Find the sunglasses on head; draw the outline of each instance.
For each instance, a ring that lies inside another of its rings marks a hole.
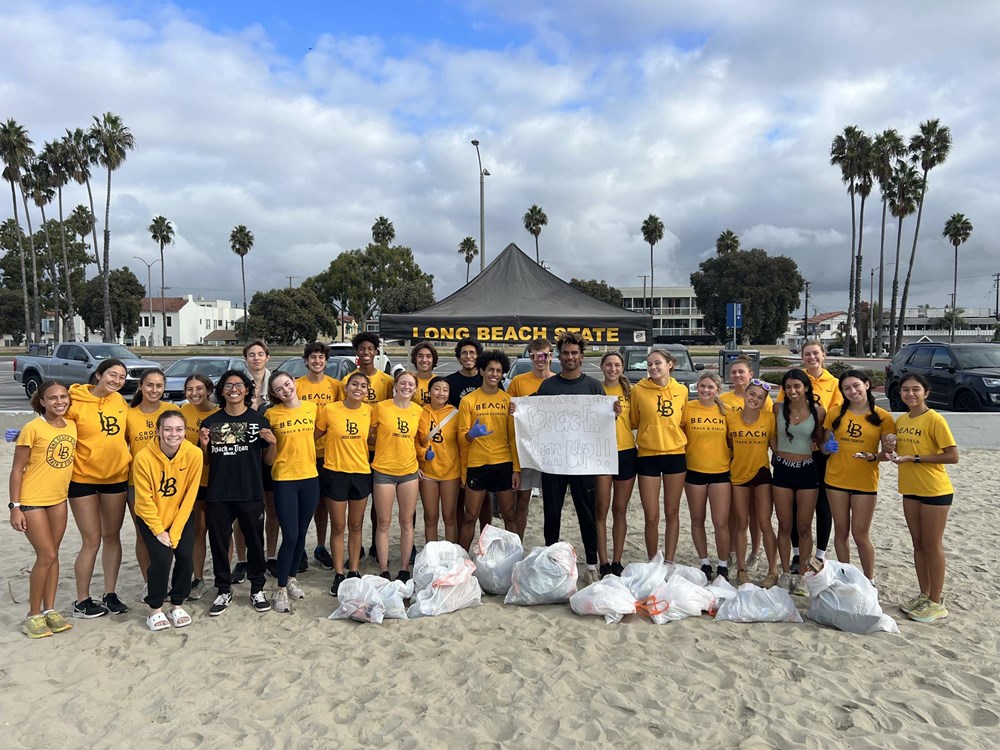
[[[762,388],[767,392],[769,392],[771,388],[771,384],[768,383],[757,378],[750,379],[749,385],[757,386]]]

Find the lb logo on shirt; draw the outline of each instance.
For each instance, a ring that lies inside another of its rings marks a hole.
[[[110,436],[119,434],[121,429],[117,417],[110,415],[104,415],[103,413],[99,413],[101,427],[101,431]]]
[[[661,395],[657,395],[657,413],[662,417],[668,417],[673,416],[674,412],[671,400],[663,400]]]
[[[76,444],[76,440],[70,435],[57,435],[49,444],[46,451],[46,464],[54,468],[61,469],[69,466],[73,463],[74,448]]]
[[[861,425],[849,419],[848,424],[846,431],[847,435],[853,438],[861,438],[863,430]]]
[[[440,430],[432,437],[432,442],[437,443],[444,443],[444,438]],[[437,424],[431,419],[430,425],[430,429],[433,430],[437,427]]]
[[[408,422],[401,418],[397,417],[397,428],[399,433],[404,435],[409,433],[409,427]]]
[[[377,401],[377,395],[374,389],[370,385],[368,388],[368,402],[373,403]]]
[[[359,435],[359,428],[358,423],[349,419],[345,419],[345,430],[346,434],[353,435]]]
[[[159,487],[160,494],[164,497],[173,497],[177,492],[177,487],[176,489],[177,479],[174,477],[166,477],[165,473],[161,473],[161,479]]]

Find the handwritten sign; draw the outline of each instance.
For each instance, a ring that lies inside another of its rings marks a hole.
[[[523,397],[511,399],[516,406],[514,417],[517,447],[521,466],[552,474],[587,475],[618,474],[618,458],[614,408],[616,397],[568,395]]]

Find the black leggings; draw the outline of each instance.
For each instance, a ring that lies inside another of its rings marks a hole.
[[[816,465],[819,481],[816,509],[816,529],[815,544],[816,550],[826,551],[832,531],[832,515],[826,491],[825,474],[828,456],[819,451],[812,453]],[[797,527],[794,523],[791,530],[791,542],[793,547],[798,547],[799,539]],[[792,517],[797,518],[797,505],[793,500]]]
[[[286,587],[292,569],[298,570],[299,563],[304,553],[306,536],[318,505],[320,494],[319,477],[300,480],[277,480],[273,481],[274,506],[281,532],[281,542],[278,552],[277,560],[278,586],[282,588]]]

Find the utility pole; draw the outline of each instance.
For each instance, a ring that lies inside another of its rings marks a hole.
[[[284,278],[288,278],[289,284],[288,288],[292,290],[292,283],[293,279],[299,279],[302,277],[294,276],[287,276]]]
[[[994,287],[997,291],[996,300],[995,312],[994,316],[997,321],[1000,321],[1000,273],[993,274],[994,283]]]
[[[642,306],[644,310],[646,307],[646,281],[650,276],[641,274],[636,277],[643,278],[643,302]],[[652,309],[650,304],[650,310]]]
[[[803,309],[803,338],[802,342],[803,346],[809,337],[808,326],[809,290],[810,292],[811,281],[805,281],[805,297]]]

